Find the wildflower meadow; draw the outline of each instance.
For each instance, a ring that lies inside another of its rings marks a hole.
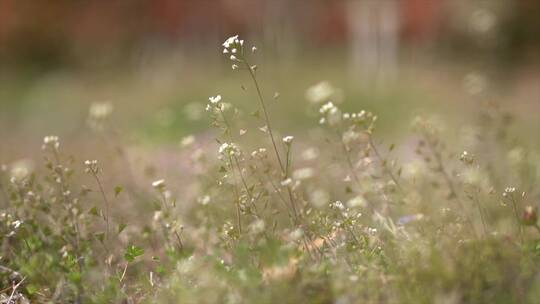
[[[389,106],[381,106],[384,102],[357,102],[358,96],[351,87],[342,89],[337,77],[325,75],[324,62],[308,71],[309,85],[294,84],[281,90],[280,83],[293,81],[295,71],[276,76],[264,58],[265,45],[258,45],[249,37],[235,35],[214,44],[210,51],[219,57],[218,65],[226,67],[220,80],[210,81],[199,89],[193,84],[191,101],[139,108],[134,100],[148,89],[152,99],[163,99],[165,86],[138,79],[132,86],[109,80],[108,92],[123,88],[111,96],[127,95],[124,102],[103,99],[86,103],[79,112],[52,106],[37,108],[30,136],[5,139],[0,177],[0,303],[426,303],[447,304],[470,303],[540,303],[540,228],[537,209],[540,202],[540,145],[535,126],[538,117],[502,101],[489,88],[484,76],[472,74],[462,83],[469,102],[433,107],[421,102],[422,93],[411,93],[420,100],[408,103],[407,94],[396,91]],[[70,87],[60,86],[55,93],[68,99],[90,89],[72,83]],[[43,89],[46,95],[56,82],[52,78]],[[215,80],[211,69],[196,72]],[[54,123],[40,126],[41,118]]]

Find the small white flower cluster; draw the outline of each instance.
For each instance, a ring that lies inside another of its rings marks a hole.
[[[241,155],[240,154],[240,150],[236,144],[232,143],[224,143],[219,147],[218,151],[220,155],[228,157],[237,156]]]
[[[342,115],[342,119],[354,125],[363,126],[367,128],[367,130],[371,130],[374,126],[375,122],[376,122],[378,117],[372,113],[367,111],[361,110],[363,111],[361,111],[357,113],[345,113]]]
[[[286,136],[282,138],[282,141],[287,145],[291,145],[292,142],[294,138],[293,136]]]
[[[262,159],[266,158],[268,154],[267,155],[267,150],[264,148],[260,148],[256,150],[255,150],[251,153],[251,157],[254,158],[258,159]]]
[[[372,227],[367,227],[365,230],[366,233],[370,235],[375,235],[377,233],[377,229]]]
[[[24,159],[17,161],[10,165],[10,181],[15,184],[18,183],[25,181],[31,174],[33,172],[34,166],[33,162],[29,160],[25,159]]]
[[[315,172],[312,168],[306,167],[305,168],[301,168],[294,171],[293,170],[292,177],[296,180],[305,180],[313,177],[315,173]]]
[[[334,202],[329,205],[331,209],[343,210],[345,209],[345,205],[340,201],[339,200]]]
[[[211,199],[209,195],[206,195],[199,197],[197,200],[199,204],[204,205],[208,205],[210,203]]]
[[[287,178],[283,180],[279,183],[283,186],[286,187],[292,185],[293,181],[291,178]]]
[[[307,89],[305,93],[305,98],[310,102],[315,104],[319,104],[323,102],[328,102],[333,95],[334,95],[335,91],[334,87],[327,81],[322,81]]]
[[[300,180],[297,180],[290,177],[283,179],[280,183],[281,186],[292,189],[293,190],[297,189],[300,186],[301,182]]]
[[[87,173],[96,174],[99,172],[98,161],[96,160],[87,160],[84,162],[85,168],[86,166],[85,171]]]
[[[14,219],[12,215],[4,212],[0,214],[0,223],[3,223],[5,226],[10,231],[4,236],[7,237],[11,237],[15,235],[17,231],[22,225],[24,223],[23,221],[18,219]]]
[[[300,228],[296,228],[298,229],[293,230],[289,235],[290,240],[293,241],[297,241],[301,239],[304,235],[304,231]]]
[[[213,96],[209,97],[209,100],[211,104],[218,104],[221,100],[222,99],[221,95],[215,95],[217,96]]]
[[[441,133],[444,129],[444,125],[440,119],[436,117],[430,117],[428,118],[420,116],[417,116],[412,120],[411,125],[413,130],[420,133],[429,138],[434,137]]]
[[[237,35],[227,38],[225,41],[222,45],[224,48],[222,53],[228,55],[231,61],[235,62],[239,61],[239,56],[243,56],[243,50],[244,40],[239,39]],[[239,67],[234,63],[233,62],[232,69],[235,70]],[[253,48],[252,51],[254,51]]]
[[[372,116],[374,115],[370,112],[366,112],[365,110],[363,110],[357,113],[344,113],[343,115],[343,119],[346,120],[350,120],[354,122],[357,122],[364,121],[368,118],[374,117]]]
[[[342,133],[342,141],[347,145],[349,145],[361,138],[361,133],[357,132],[353,130],[348,130]]]
[[[317,159],[319,155],[319,153],[318,149],[311,147],[304,150],[301,155],[303,160],[307,161],[311,161]]]
[[[471,72],[464,77],[463,82],[463,87],[465,92],[474,97],[480,96],[486,92],[488,88],[489,82],[485,75],[477,72]]]
[[[364,208],[367,206],[367,202],[365,198],[361,195],[358,195],[348,200],[346,204],[348,208]]]
[[[229,222],[225,222],[227,223],[224,223],[221,229],[221,231],[224,237],[230,238],[234,237],[236,229],[235,228],[233,224]]]
[[[506,197],[512,194],[516,191],[516,188],[514,187],[506,187],[502,195],[504,196],[502,197]]]
[[[225,111],[228,105],[228,104],[222,102],[222,96],[220,95],[215,95],[217,96],[212,96],[208,98],[209,102],[206,107],[206,111],[211,111],[216,112]]]
[[[338,124],[341,120],[341,110],[330,101],[320,107],[319,111],[322,116],[319,121],[320,124],[327,124],[331,126],[334,126]]]
[[[332,228],[335,230],[340,229],[347,225],[356,225],[358,220],[362,215],[362,213],[354,211],[347,207],[340,201],[336,201],[328,205],[332,210],[336,210],[341,216],[333,223]]]
[[[265,231],[266,224],[265,224],[264,220],[260,219],[257,219],[249,225],[249,229],[251,233],[255,234],[259,234]]]
[[[113,105],[109,102],[95,102],[90,105],[88,117],[87,122],[90,127],[95,130],[103,130],[104,124],[108,117],[112,114],[113,110]]]
[[[466,151],[463,151],[460,156],[460,160],[464,163],[469,165],[473,163],[474,162],[474,158],[471,154]]]
[[[152,187],[161,192],[165,189],[166,186],[165,181],[164,179],[160,179],[153,182],[152,183]]]
[[[104,119],[111,115],[113,111],[113,105],[109,102],[102,102],[98,103],[93,103],[90,105],[89,112],[89,117],[93,119],[100,120]]]
[[[45,150],[49,148],[57,151],[60,145],[59,138],[58,136],[45,136],[43,140],[43,142],[42,149]]]
[[[193,135],[190,135],[183,137],[181,141],[180,142],[181,147],[185,148],[191,146],[195,141],[195,137]]]

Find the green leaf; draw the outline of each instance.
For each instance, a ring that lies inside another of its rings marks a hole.
[[[116,197],[123,191],[123,187],[119,186],[117,186],[114,188],[115,196]]]
[[[118,223],[117,233],[119,234],[128,226],[124,223],[120,223],[119,225]]]
[[[132,244],[127,247],[125,252],[124,257],[128,262],[132,262],[136,259],[135,258],[144,254],[144,249],[143,249]]]
[[[102,243],[104,242],[105,234],[106,233],[101,232],[100,233],[96,233],[95,232],[94,237]]]
[[[93,207],[87,212],[90,214],[95,216],[99,216],[99,212],[98,208],[94,206],[95,207]]]

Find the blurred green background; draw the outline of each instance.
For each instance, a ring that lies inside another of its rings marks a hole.
[[[340,90],[344,109],[371,110],[380,116],[380,133],[397,139],[406,132],[410,118],[420,112],[436,113],[457,124],[467,120],[488,101],[510,108],[521,116],[520,122],[531,135],[540,130],[537,112],[540,108],[540,3],[534,0],[511,1],[427,0],[387,1],[365,0],[334,1],[314,0],[232,0],[74,1],[70,0],[44,1],[2,0],[0,4],[0,136],[4,139],[0,149],[0,161],[8,161],[37,147],[43,135],[58,134],[66,141],[84,141],[89,104],[108,101],[114,105],[114,125],[134,141],[145,144],[176,143],[185,135],[206,132],[208,123],[204,109],[208,96],[219,94],[247,113],[256,108],[252,86],[244,73],[231,71],[228,60],[221,55],[221,42],[231,35],[239,34],[259,50],[254,56],[264,93],[269,98],[277,91],[281,97],[271,105],[272,116],[279,121],[279,128],[300,134],[318,121],[305,97],[305,90],[324,79]]]

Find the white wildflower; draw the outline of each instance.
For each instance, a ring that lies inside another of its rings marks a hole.
[[[508,195],[513,194],[516,190],[516,188],[514,187],[506,187],[502,195],[504,196],[502,197],[507,197]]]
[[[253,234],[257,234],[262,233],[265,229],[265,225],[266,227],[264,220],[260,219],[258,219],[249,225],[249,229]]]
[[[44,150],[48,148],[53,148],[51,149],[57,150],[58,149],[60,145],[59,138],[58,136],[45,136],[43,142],[42,149]]]
[[[89,118],[92,119],[98,120],[102,120],[106,118],[112,114],[113,110],[113,105],[109,102],[95,102],[90,105],[89,112]]]
[[[314,176],[314,170],[311,168],[307,167],[305,168],[301,168],[296,170],[292,173],[292,177],[296,180],[303,180],[308,179]]]
[[[329,101],[332,97],[335,91],[331,84],[327,81],[322,81],[308,88],[305,93],[305,97],[309,102],[317,104]]]
[[[229,157],[234,156],[240,155],[240,149],[233,143],[225,143],[221,144],[218,150],[219,154],[225,156]]]
[[[323,124],[327,122],[330,126],[334,126],[341,121],[342,116],[341,112],[338,107],[336,107],[332,102],[328,102],[322,106],[319,110],[320,114],[324,115],[323,116],[320,122]]]
[[[262,159],[266,157],[267,155],[267,150],[264,148],[260,148],[256,150],[254,150],[251,154],[251,156],[254,158]]]
[[[212,96],[208,98],[211,104],[216,104],[220,102],[222,98],[221,95],[215,95],[217,96]]]
[[[334,209],[344,210],[345,208],[344,204],[340,201],[339,200],[332,203],[330,203],[330,207]]]
[[[304,150],[301,155],[304,160],[308,161],[316,159],[319,155],[319,153],[317,149],[315,148],[309,148],[305,150]]]
[[[330,196],[328,192],[323,189],[318,188],[311,191],[309,193],[309,202],[315,206],[315,207],[320,208],[325,207],[328,202],[330,198]]]
[[[210,203],[211,199],[209,195],[205,195],[203,196],[198,198],[198,200],[199,204],[204,205],[208,205]]]
[[[224,43],[221,45],[226,49],[228,49],[239,43],[238,35],[234,35],[236,36],[232,36],[226,39]]]
[[[98,163],[98,161],[96,160],[87,160],[84,162],[85,168],[86,166],[85,171],[87,173],[97,174],[99,170]]]
[[[165,187],[165,181],[164,179],[161,179],[157,180],[153,182],[152,183],[152,187],[160,191],[162,191]]]
[[[289,234],[289,236],[292,241],[296,241],[301,239],[304,235],[304,231],[300,228],[298,228],[294,230]]]
[[[187,147],[191,145],[195,142],[195,137],[193,135],[189,135],[182,138],[182,139],[180,143],[182,147]]]
[[[285,144],[290,145],[292,142],[294,138],[293,136],[286,136],[282,138],[282,139]]]
[[[288,178],[286,179],[282,181],[281,180],[281,185],[285,187],[291,185],[293,181],[291,178]]]
[[[486,92],[488,85],[488,81],[486,77],[482,74],[475,72],[471,72],[464,77],[463,82],[463,86],[465,91],[472,96],[478,96]]]
[[[23,181],[25,179],[30,176],[30,175],[33,170],[34,166],[33,162],[29,160],[24,159],[14,162],[10,167],[10,177],[12,181],[19,182]]]
[[[363,196],[359,195],[357,196],[356,196],[347,201],[346,205],[350,208],[363,208],[367,206],[367,202]]]

